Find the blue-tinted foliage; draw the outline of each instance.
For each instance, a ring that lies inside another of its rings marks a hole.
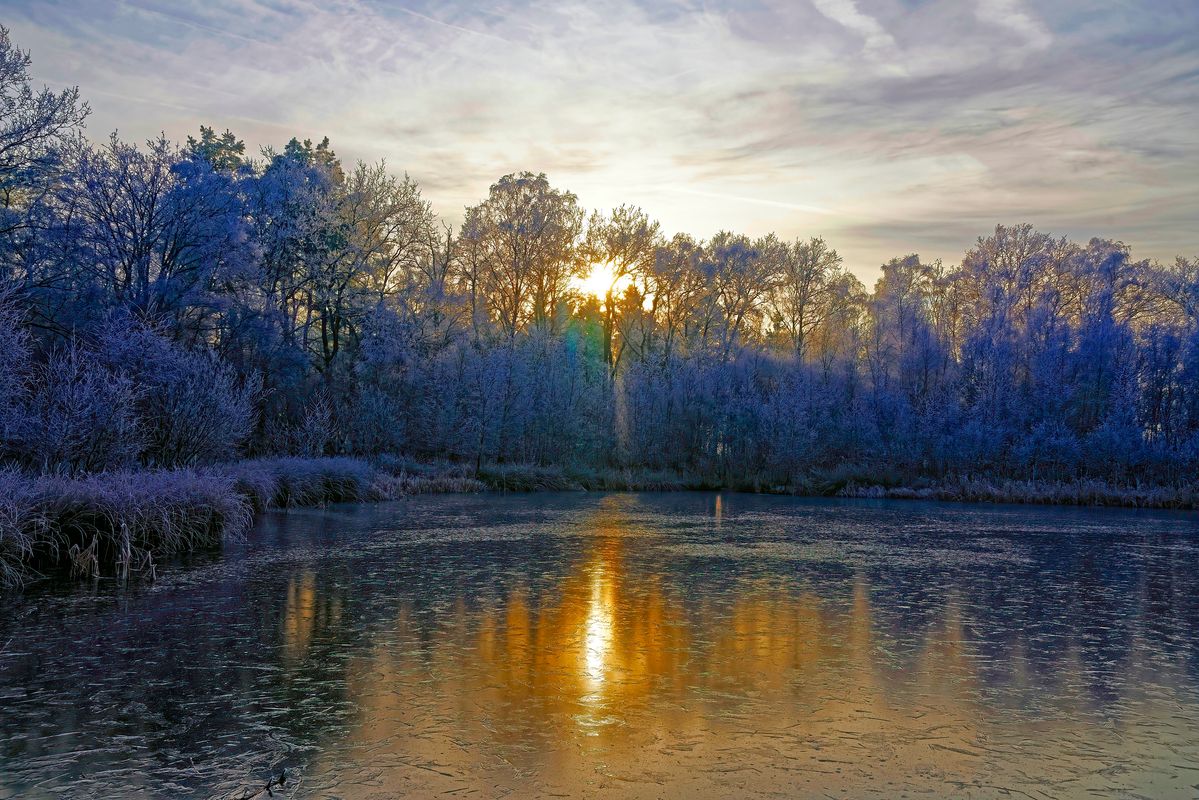
[[[567,466],[629,466],[686,471],[731,484],[798,484],[847,466],[912,477],[987,475],[1056,480],[1092,477],[1121,482],[1191,480],[1199,460],[1199,261],[1163,265],[1136,260],[1122,243],[1097,239],[1081,245],[1016,224],[979,239],[956,267],[909,255],[889,261],[872,292],[863,287],[828,243],[719,233],[706,243],[681,234],[668,241],[645,212],[628,206],[587,218],[574,197],[533,172],[504,176],[469,210],[458,234],[439,222],[414,181],[378,165],[343,167],[329,143],[295,139],[254,159],[232,132],[204,128],[182,148],[160,137],[140,146],[115,137],[94,145],[78,134],[86,110],[73,91],[57,95],[29,90],[28,61],[1,35],[6,103],[0,131],[0,446],[5,461],[31,471],[76,473],[144,466],[188,466],[244,456],[399,452],[483,464],[514,462]],[[615,278],[605,298],[584,297],[571,287],[592,261],[609,264]]]

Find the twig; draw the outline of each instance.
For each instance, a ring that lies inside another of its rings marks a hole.
[[[271,777],[268,781],[265,786],[256,790],[245,789],[240,797],[235,800],[253,800],[265,794],[270,797],[274,797],[272,788],[284,788],[287,781],[286,770],[281,768],[279,775]]]

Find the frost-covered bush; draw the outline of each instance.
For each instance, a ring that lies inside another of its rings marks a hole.
[[[128,378],[112,374],[75,340],[54,348],[39,362],[34,359],[30,337],[24,326],[11,289],[0,289],[0,447],[5,461],[34,472],[70,475],[125,467],[135,463],[144,441],[135,413],[137,389]]]
[[[1015,464],[1020,465],[1031,479],[1068,479],[1075,475],[1083,454],[1083,450],[1077,436],[1062,424],[1053,422],[1043,422],[1015,444],[1012,450],[1012,458]]]
[[[25,405],[28,375],[30,364],[30,349],[28,333],[21,325],[20,312],[9,289],[0,288],[0,453],[9,453],[19,442],[26,423]]]
[[[305,406],[300,423],[293,431],[293,442],[288,451],[302,456],[315,457],[325,454],[334,443],[336,436],[336,427],[331,404],[324,394],[317,392],[311,396]]]
[[[129,377],[110,371],[89,352],[75,342],[52,351],[45,363],[34,368],[24,414],[19,461],[38,472],[71,475],[125,468],[135,464],[147,440],[136,409],[140,399],[138,388]]]
[[[368,386],[358,392],[353,402],[350,427],[351,447],[354,452],[368,454],[400,451],[404,444],[403,410],[395,396],[378,387]]]
[[[103,331],[96,345],[96,360],[114,374],[128,380],[137,390],[136,410],[143,435],[142,463],[157,467],[191,466],[231,459],[250,432],[254,416],[254,386],[238,380],[234,371],[206,350],[189,350],[173,342],[154,329],[128,322],[112,323]]]

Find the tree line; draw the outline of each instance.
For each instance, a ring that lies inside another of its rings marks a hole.
[[[299,140],[251,155],[235,133],[204,127],[184,142],[89,141],[82,133],[88,110],[77,92],[33,88],[29,58],[0,28],[0,455],[7,464],[36,473],[77,474],[137,466],[171,468],[266,454],[400,453],[468,462],[637,467],[703,474],[728,483],[783,484],[849,463],[866,473],[932,477],[967,474],[1056,480],[1096,477],[1119,482],[1189,480],[1199,462],[1199,259],[1163,264],[1138,259],[1119,241],[1073,242],[1020,225],[1000,226],[974,243],[955,266],[908,255],[889,260],[872,290],[862,284],[823,238],[666,235],[646,212],[630,205],[587,215],[575,195],[528,171],[501,177],[456,228],[440,220],[414,180],[379,163],[342,164],[329,141]],[[584,294],[575,285],[596,264],[607,265],[613,281],[602,299]]]

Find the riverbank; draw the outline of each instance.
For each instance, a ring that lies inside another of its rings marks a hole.
[[[726,490],[739,492],[824,497],[1083,506],[1184,510],[1199,509],[1199,482],[1181,486],[1121,486],[1094,479],[1067,481],[997,479],[963,476],[907,482],[888,474],[885,484],[871,481],[869,468],[845,467],[814,473],[787,485],[756,481],[722,481],[706,477],[617,469],[594,471],[512,465],[485,468],[477,475],[490,489],[514,491],[574,490],[642,491]]]
[[[1199,486],[1167,487],[1145,486],[1122,487],[1095,480],[1084,479],[1070,482],[999,480],[976,478],[958,478],[919,487],[907,486],[885,487],[877,485],[851,485],[839,490],[835,496],[850,498],[920,500],[961,502],[1137,508],[1179,510],[1199,510]]]
[[[0,587],[18,587],[46,575],[65,574],[81,578],[154,579],[158,563],[174,554],[217,545],[224,539],[242,535],[264,509],[389,500],[425,493],[572,491],[645,491],[730,490],[792,495],[1180,509],[1199,509],[1199,485],[1172,487],[1121,487],[1094,480],[1062,482],[957,478],[914,485],[878,485],[863,480],[849,469],[813,476],[791,486],[724,482],[702,477],[627,469],[575,470],[527,465],[488,465],[480,468],[448,462],[425,463],[397,457],[381,457],[369,460],[345,457],[311,458],[287,457],[245,461],[194,470],[114,472],[77,478],[33,477],[14,471],[0,471]]]
[[[400,464],[390,469],[385,461],[372,462],[351,458],[278,458],[251,460],[196,470],[112,472],[77,478],[26,475],[16,471],[0,471],[0,588],[20,586],[48,574],[67,574],[78,578],[153,579],[160,560],[171,555],[218,544],[225,538],[242,535],[264,509],[387,500],[421,493],[482,491],[488,486],[466,474],[465,468],[448,466],[415,471]]]

